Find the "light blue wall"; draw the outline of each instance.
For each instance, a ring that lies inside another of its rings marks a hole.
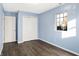
[[[4,34],[4,12],[3,14],[4,10],[2,4],[0,4],[0,49],[4,48],[3,47]]]
[[[77,6],[76,6],[77,8],[76,8],[76,19],[77,19],[77,37],[76,38],[77,39],[77,43],[75,43],[75,44],[79,45],[79,4],[77,4]],[[78,48],[78,51],[79,51],[79,48]],[[79,47],[79,46],[78,46]]]
[[[78,22],[79,18],[79,5],[78,7],[79,4],[65,4],[62,6],[60,6],[51,10],[48,11],[41,14],[39,14],[39,22],[38,20],[39,24],[38,23],[39,27],[38,25],[39,29],[38,32],[39,30],[39,37],[40,39],[45,40],[49,42],[53,43],[67,49],[74,51],[79,53],[79,20]],[[68,21],[69,21],[75,18],[77,22],[77,35],[78,36],[64,39],[62,39],[62,37],[61,34],[62,36],[61,32],[57,31],[56,30],[55,28],[56,24],[55,26],[56,19],[55,18],[57,13],[62,13],[63,12],[68,12]]]
[[[22,42],[23,41],[22,38],[22,26],[23,16],[37,16],[38,18],[38,15],[34,13],[26,12],[19,11],[18,14],[18,18],[17,25],[18,23],[17,27],[17,31],[18,35],[17,33],[18,37],[17,35],[18,42]]]
[[[16,17],[17,16],[17,12],[14,12],[4,11],[4,15],[7,16],[15,16]]]

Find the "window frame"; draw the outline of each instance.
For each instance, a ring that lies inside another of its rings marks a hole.
[[[56,29],[57,31],[67,31],[69,29],[67,28],[67,30],[58,30],[58,28],[57,28],[58,26],[61,26],[61,22],[64,22],[64,17],[68,17],[68,13],[67,12],[64,12],[64,13],[58,13],[56,14],[56,22],[55,23],[56,23]],[[63,20],[62,21],[60,20],[62,18]],[[61,18],[61,14],[63,15]],[[59,15],[59,17],[57,17]],[[59,21],[57,19],[59,19]],[[68,27],[68,24],[67,27]],[[68,21],[68,20],[67,21]],[[68,23],[68,22],[67,22]],[[59,24],[59,25],[58,25]]]

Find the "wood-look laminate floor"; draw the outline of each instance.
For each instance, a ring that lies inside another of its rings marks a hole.
[[[3,48],[2,55],[5,56],[75,56],[75,55],[61,49],[51,45],[47,43],[40,40],[31,40],[33,41],[28,41],[21,44],[17,44],[16,42],[10,43],[5,43]]]

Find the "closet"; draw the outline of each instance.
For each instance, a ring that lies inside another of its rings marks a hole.
[[[23,16],[23,24],[22,22],[23,26],[22,24],[23,30],[22,28],[23,37],[22,35],[23,41],[23,42],[26,41],[34,40],[38,38],[38,21],[36,20],[38,20],[36,16]]]

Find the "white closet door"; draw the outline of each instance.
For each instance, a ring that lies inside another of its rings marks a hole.
[[[23,41],[27,41],[37,39],[38,35],[37,37],[37,28],[38,30],[37,25],[37,17],[29,16],[24,16],[23,19]]]
[[[13,16],[5,16],[5,40],[4,41],[5,43],[10,42],[16,41],[16,18]]]

